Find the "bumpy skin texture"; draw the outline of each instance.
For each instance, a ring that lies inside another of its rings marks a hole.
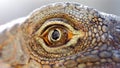
[[[120,22],[119,20],[120,18],[114,15],[111,15],[100,12],[92,8],[87,7],[76,3],[54,3],[56,4],[51,4],[40,8],[40,9],[35,10],[34,12],[29,15],[25,21],[20,23],[16,22],[17,23],[12,24],[13,26],[9,28],[7,27],[4,29],[0,25],[0,29],[3,29],[3,30],[0,31],[0,68],[119,68],[120,66],[120,35],[119,37],[120,31]],[[55,36],[51,34],[53,34],[54,32]],[[8,25],[4,25],[2,26],[6,26]],[[57,32],[54,31],[56,30]]]

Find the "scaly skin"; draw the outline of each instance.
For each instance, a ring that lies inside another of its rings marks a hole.
[[[36,10],[28,16],[27,16],[25,21],[21,22],[16,22],[11,24],[9,23],[5,25],[0,26],[0,68],[119,68],[120,66],[120,35],[119,37],[120,31],[120,18],[114,15],[106,14],[98,11],[92,8],[87,7],[79,4],[73,3],[54,3],[56,4],[52,4],[48,5]]]

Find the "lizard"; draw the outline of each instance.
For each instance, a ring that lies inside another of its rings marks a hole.
[[[55,3],[46,5],[35,10],[26,17],[22,21],[20,20],[13,23],[10,23],[3,25],[0,26],[0,68],[119,68],[120,64],[120,35],[119,37],[120,31],[120,20],[119,16],[114,15],[101,12],[93,8],[82,5],[83,4],[68,2],[58,2],[60,3]]]

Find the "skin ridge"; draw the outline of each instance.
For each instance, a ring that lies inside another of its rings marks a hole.
[[[111,14],[107,14],[102,12],[100,12],[95,9],[75,3],[65,2],[59,2],[61,3],[56,3],[47,5],[35,10],[26,17],[19,24],[19,22],[11,23],[14,25],[8,28],[9,24],[0,26],[0,29],[4,29],[2,30],[0,32],[0,67],[7,68],[57,68],[119,68],[120,64],[120,35],[119,37],[120,31],[120,17]],[[81,35],[75,35],[74,40],[69,43],[70,45],[65,46],[60,48],[59,46],[58,49],[46,47],[46,46],[42,44],[45,42],[39,41],[40,39],[38,38],[40,29],[45,29],[41,27],[44,23],[51,21],[51,20],[48,19],[52,19],[52,21],[60,20],[61,22],[61,20],[70,26],[71,27],[67,26],[65,27],[69,27],[70,31],[72,31],[77,34],[77,33]],[[43,48],[48,48],[48,52]],[[55,51],[55,52],[57,54],[51,53]],[[75,39],[78,38],[79,36],[79,39]],[[61,51],[66,50],[63,52]],[[73,26],[73,31],[72,29]],[[10,54],[9,56],[7,55]]]

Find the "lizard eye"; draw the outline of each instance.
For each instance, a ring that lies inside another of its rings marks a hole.
[[[73,34],[68,28],[63,25],[55,24],[51,25],[53,24],[49,25],[45,27],[44,28],[40,34],[40,36],[44,41],[46,45],[46,46],[51,47],[56,47],[61,46],[66,43],[72,38]],[[64,22],[54,21],[56,22],[53,21],[49,23],[61,23],[61,24]],[[38,30],[38,32],[39,32],[39,31]]]

